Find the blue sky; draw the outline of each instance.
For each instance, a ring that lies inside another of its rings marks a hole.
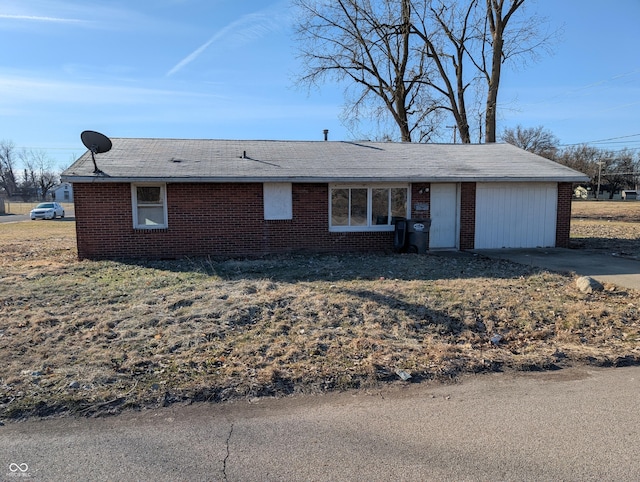
[[[328,84],[311,93],[293,87],[293,76],[298,69],[291,29],[291,11],[287,0],[134,0],[123,1],[31,0],[0,0],[0,140],[12,141],[17,147],[43,151],[61,168],[86,151],[80,140],[81,130],[96,130],[112,137],[147,137],[322,140],[322,129],[330,129],[330,140],[362,138],[341,125],[342,87]],[[537,0],[528,7],[549,18],[551,27],[564,29],[553,55],[545,55],[536,63],[503,73],[498,130],[518,124],[528,127],[545,126],[565,144],[611,140],[593,145],[615,149],[640,146],[640,0]]]

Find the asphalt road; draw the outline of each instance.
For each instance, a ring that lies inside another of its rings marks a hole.
[[[4,223],[19,222],[29,220],[30,218],[28,214],[26,215],[3,214],[2,214],[0,216],[0,223]]]
[[[17,480],[27,476],[37,480],[163,480],[296,481],[303,480],[404,481],[457,480],[638,480],[640,472],[640,367],[609,369],[576,368],[553,372],[521,374],[498,374],[470,377],[455,385],[397,385],[378,391],[246,401],[217,405],[203,404],[133,412],[105,419],[62,419],[9,423],[0,428],[0,479]]]
[[[4,214],[0,214],[0,224],[5,223],[10,223],[26,221],[30,221],[30,215]],[[54,222],[75,221],[74,211],[66,211],[64,219],[56,218],[56,220],[39,220],[36,222]]]

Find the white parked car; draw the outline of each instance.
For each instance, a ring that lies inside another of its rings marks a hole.
[[[60,204],[56,202],[47,202],[38,204],[30,213],[31,220],[40,219],[54,219],[57,217],[64,218],[65,216],[64,208]]]

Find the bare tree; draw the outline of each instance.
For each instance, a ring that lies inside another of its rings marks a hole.
[[[612,151],[582,144],[582,145],[569,146],[557,152],[554,160],[586,174],[591,177],[590,188],[595,192],[599,188],[608,191],[610,200],[615,193],[622,189],[629,188],[636,189],[640,173],[640,157],[629,150]]]
[[[558,148],[559,140],[551,131],[545,129],[541,126],[530,128],[523,128],[520,124],[513,128],[505,128],[500,137],[502,141],[516,146],[528,151],[550,159],[554,158]]]
[[[585,144],[581,144],[567,147],[558,152],[554,160],[559,163],[588,175],[593,179],[596,179],[598,175],[598,162],[601,160],[603,155],[601,150],[595,147],[589,146]]]
[[[603,160],[604,155],[601,149],[583,144],[580,145],[568,146],[563,149],[558,151],[554,159],[557,162],[571,168],[588,175],[591,179],[587,186],[594,192],[596,192],[599,179],[601,180],[602,165],[598,163]]]
[[[487,92],[485,116],[485,142],[496,142],[497,101],[501,75],[502,64],[518,51],[517,47],[505,48],[505,44],[514,43],[519,45],[527,40],[532,33],[526,26],[534,24],[530,19],[511,37],[507,39],[508,26],[516,11],[521,8],[525,0],[510,0],[505,12],[505,0],[486,0],[486,25],[488,25],[488,35],[485,34],[480,62],[474,62],[484,76],[487,84]]]
[[[345,113],[346,118],[357,122],[360,113],[364,111],[376,117],[389,113],[400,132],[401,141],[410,142],[417,131],[421,138],[428,138],[434,127],[429,124],[430,115],[439,107],[422,87],[431,74],[428,70],[426,53],[413,41],[411,21],[412,2],[408,0],[293,0],[301,12],[297,35],[300,40],[300,55],[304,63],[304,72],[299,79],[300,84],[315,85],[326,80],[347,81],[348,86],[356,86],[355,90],[348,92],[352,97]]]
[[[614,152],[606,152],[605,163],[603,170],[602,179],[606,182],[609,193],[609,198],[612,199],[615,192],[628,188],[635,189],[637,173],[636,169],[637,165],[634,154],[626,148],[625,150]]]
[[[44,200],[48,191],[58,183],[59,177],[53,167],[53,161],[47,157],[46,153],[42,151],[23,151],[20,155],[25,166],[25,184],[30,185],[36,189],[38,198]]]
[[[16,154],[15,145],[10,141],[2,140],[4,141],[0,141],[0,189],[4,190],[7,197],[10,198],[16,194],[18,189],[17,179],[15,174],[17,153]]]
[[[502,65],[509,60],[533,55],[547,44],[549,36],[539,35],[540,20],[532,17],[516,18],[526,0],[293,0],[301,12],[298,33],[303,72],[299,79],[302,84],[315,85],[329,78],[355,86],[356,95],[347,102],[347,109],[353,119],[366,110],[380,116],[387,114],[392,116],[403,141],[412,141],[414,133],[421,132],[420,140],[429,140],[443,122],[437,117],[446,112],[453,117],[462,142],[471,143],[469,105],[473,105],[482,116],[481,99],[484,91],[485,141],[495,143],[497,102]]]
[[[525,0],[423,0],[428,7],[416,27],[415,32],[423,41],[431,59],[437,67],[439,79],[430,86],[442,93],[449,102],[447,108],[454,118],[463,143],[471,143],[467,93],[472,92],[477,96],[470,101],[476,105],[477,115],[481,118],[484,113],[484,130],[485,142],[496,142],[496,127],[499,90],[503,64],[520,60],[525,63],[528,58],[535,59],[540,51],[547,51],[555,34],[549,34],[542,28],[547,21],[535,15],[527,15],[523,8]],[[478,105],[484,92],[484,112]],[[429,25],[436,25],[436,30],[429,31]],[[474,84],[476,89],[470,89]],[[479,129],[482,134],[481,123]]]
[[[413,33],[419,37],[429,60],[434,66],[438,74],[431,79],[425,79],[426,85],[440,94],[444,100],[441,107],[449,112],[453,117],[462,142],[471,143],[470,127],[468,120],[466,94],[468,89],[477,79],[467,77],[465,68],[469,45],[472,40],[474,14],[478,4],[477,0],[473,0],[464,5],[452,2],[449,6],[442,2],[424,2],[423,7],[418,14],[413,26]]]

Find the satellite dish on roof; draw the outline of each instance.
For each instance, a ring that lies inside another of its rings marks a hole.
[[[111,140],[106,136],[98,132],[86,130],[81,133],[81,139],[86,148],[90,150],[94,166],[94,173],[102,173],[102,171],[98,169],[95,158],[95,154],[108,152],[112,146]]]

